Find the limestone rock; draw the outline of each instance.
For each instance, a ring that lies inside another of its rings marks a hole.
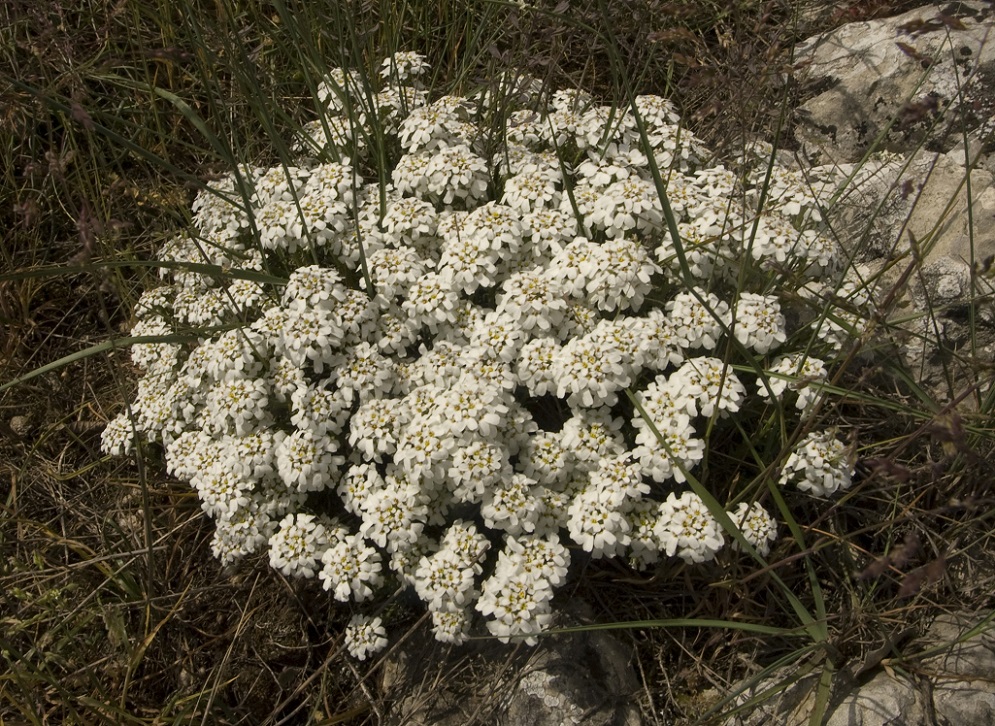
[[[385,722],[399,726],[469,726],[473,724],[511,726],[561,726],[573,724],[588,726],[639,726],[642,720],[634,698],[641,688],[631,662],[631,651],[606,630],[544,636],[536,647],[506,645],[494,640],[471,641],[457,648],[436,642],[427,628],[420,628],[387,658],[381,686],[391,707]],[[584,606],[569,602],[558,626],[576,625],[586,620]]]
[[[852,251],[856,246],[866,256],[897,257],[911,250],[927,265],[947,257],[972,265],[981,264],[995,254],[995,178],[987,171],[976,169],[969,173],[948,155],[922,152],[908,160],[895,158],[873,159],[861,165],[842,166],[841,172],[854,175],[830,215],[837,235]]]
[[[995,632],[991,624],[983,625],[987,613],[956,613],[936,618],[925,638],[927,645],[933,643],[947,647],[944,651],[923,661],[922,671],[933,674],[933,701],[938,723],[984,725],[995,724],[995,683],[992,678],[995,673]]]
[[[989,155],[995,148],[995,38],[990,38],[995,11],[988,2],[952,2],[931,4],[891,18],[847,24],[827,34],[810,38],[795,48],[796,78],[805,92],[813,95],[796,110],[796,137],[808,157],[818,161],[855,162],[871,148],[907,153],[928,140],[932,150],[948,151],[964,140],[964,131]]]
[[[907,678],[880,671],[868,682],[847,696],[840,705],[834,709],[827,722],[827,726],[908,726],[927,723],[928,700],[916,685]]]

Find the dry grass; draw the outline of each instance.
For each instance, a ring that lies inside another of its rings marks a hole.
[[[0,723],[377,723],[389,709],[368,671],[340,657],[344,617],[315,582],[289,582],[257,559],[224,572],[210,556],[211,527],[190,490],[166,478],[151,451],[145,465],[101,457],[98,432],[132,394],[134,372],[121,354],[80,360],[0,394],[0,658]],[[61,2],[12,1],[0,12],[0,156],[0,223],[6,234],[0,253],[4,270],[84,266],[81,272],[0,280],[0,383],[128,329],[132,304],[150,276],[140,268],[84,267],[100,259],[148,259],[159,240],[184,222],[194,182],[223,167],[177,108],[141,89],[146,82],[186,97],[196,112],[227,132],[241,154],[256,159],[268,145],[239,86],[238,63],[253,62],[263,104],[270,109],[307,94],[307,79],[296,72],[278,11],[236,1],[222,23],[209,3]],[[991,396],[970,410],[939,406],[931,412],[872,355],[852,367],[838,384],[860,392],[831,413],[879,443],[860,452],[860,481],[847,495],[820,509],[796,500],[805,546],[786,538],[767,571],[716,565],[711,588],[674,587],[686,575],[678,565],[644,579],[618,564],[591,566],[572,592],[592,605],[597,622],[691,618],[751,621],[787,628],[796,625],[778,582],[807,593],[813,577],[822,584],[830,658],[838,669],[857,668],[881,643],[923,623],[931,614],[968,605],[991,607],[992,457]],[[639,91],[674,95],[696,132],[716,147],[787,129],[786,106],[799,90],[781,81],[789,68],[785,53],[799,37],[797,2],[643,2],[612,6],[611,24],[630,78]],[[509,10],[516,34],[485,28],[469,51],[447,22],[473,23],[454,3],[398,5],[391,16],[376,3],[356,3],[357,16],[371,28],[354,50],[401,45],[429,53],[441,79],[471,84],[495,61],[522,65],[555,85],[577,84],[610,98],[620,93],[607,53],[586,31],[548,11],[530,20]],[[695,723],[707,706],[699,695],[709,688],[719,691],[799,648],[797,640],[698,628],[619,631],[636,645],[647,721]],[[901,11],[911,3],[880,1],[821,11],[817,3],[804,9],[809,34],[848,21]],[[598,28],[606,24],[602,3],[573,3],[575,20]],[[395,629],[420,617],[401,599],[388,611]],[[246,56],[234,58],[229,38],[238,36]],[[315,47],[330,49],[332,38],[320,37]],[[275,127],[293,122],[274,113]],[[400,29],[414,33],[406,46]]]

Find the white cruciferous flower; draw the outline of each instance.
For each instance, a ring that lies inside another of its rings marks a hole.
[[[379,652],[385,648],[388,642],[381,617],[370,618],[362,615],[355,615],[351,619],[345,631],[345,643],[349,654],[360,660],[364,660],[369,656]]]
[[[794,484],[799,490],[816,496],[825,497],[850,488],[852,483],[853,469],[848,449],[844,443],[838,439],[833,431],[810,433],[797,444],[785,463],[780,478],[780,485]]]

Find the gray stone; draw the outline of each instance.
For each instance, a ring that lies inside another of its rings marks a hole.
[[[921,670],[929,674],[933,682],[933,700],[937,721],[955,726],[966,724],[981,726],[995,723],[995,632],[991,623],[983,624],[988,613],[958,613],[937,617],[924,639],[926,646],[944,647],[942,652],[923,660]]]
[[[923,152],[909,160],[890,158],[873,160],[860,166],[842,166],[840,174],[856,174],[829,215],[843,244],[863,246],[862,253],[872,256],[896,257],[910,253],[927,265],[947,256],[968,264],[981,263],[995,254],[995,180],[990,172],[975,168],[970,174],[969,185],[966,170],[948,155]]]
[[[990,620],[990,612],[965,612],[939,616],[919,640],[902,645],[901,651],[907,656],[894,666],[871,671],[872,677],[864,683],[855,682],[851,667],[835,674],[831,683],[825,726],[984,726],[995,724],[995,626]],[[772,677],[748,689],[737,700],[740,705],[755,697],[760,697],[752,709],[727,719],[726,726],[798,726],[809,722],[815,702],[818,672],[801,676],[793,675],[790,668],[785,668]]]
[[[927,723],[928,700],[916,685],[907,678],[880,671],[868,682],[850,694],[833,711],[827,722],[827,726],[908,726]]]
[[[402,645],[387,657],[382,678],[382,690],[391,707],[385,722],[399,726],[468,726],[472,724],[511,726],[559,726],[575,723],[594,726],[639,726],[642,721],[635,699],[641,688],[632,665],[632,651],[607,630],[543,636],[536,647],[506,645],[494,640],[475,640],[456,648],[435,642],[426,626],[413,632]],[[590,621],[583,605],[571,601],[556,624],[561,627]]]
[[[949,150],[967,135],[991,152],[995,133],[995,39],[989,39],[993,23],[992,3],[978,2],[933,3],[895,17],[847,24],[829,33],[806,40],[795,48],[796,79],[814,95],[796,109],[796,137],[808,157],[816,160],[841,162],[858,160],[871,148],[907,153],[928,140],[932,149]]]

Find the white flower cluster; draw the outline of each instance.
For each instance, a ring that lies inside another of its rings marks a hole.
[[[831,242],[801,221],[816,219],[812,197],[786,173],[776,175],[779,206],[767,211],[748,208],[756,191],[730,170],[703,166],[704,150],[664,99],[640,96],[630,110],[598,106],[584,93],[561,91],[546,100],[514,90],[522,109],[509,115],[496,156],[486,108],[497,96],[430,98],[420,83],[428,68],[417,54],[402,54],[383,62],[381,90],[364,89],[359,75],[336,69],[321,88],[322,118],[310,127],[299,166],[238,170],[201,193],[194,204],[194,230],[166,247],[173,282],[142,295],[134,334],[156,336],[192,328],[204,331],[197,346],[142,341],[133,359],[143,373],[131,418],[114,419],[103,434],[106,453],[127,454],[137,434],[164,446],[168,471],[191,483],[217,527],[213,552],[226,563],[267,549],[271,565],[287,575],[315,578],[339,601],[366,602],[390,579],[408,584],[429,609],[438,639],[459,644],[469,636],[477,612],[496,637],[534,639],[550,622],[554,592],[566,579],[572,551],[626,559],[641,569],[670,556],[694,564],[713,560],[729,538],[701,498],[683,486],[705,456],[710,429],[730,416],[750,416],[744,352],[769,370],[754,401],[797,394],[797,409],[811,411],[827,373],[823,361],[784,346],[791,339],[773,275],[821,281],[842,265]],[[849,485],[849,471],[832,436],[812,435],[785,465],[781,481],[822,496]],[[778,530],[763,506],[723,491],[738,507],[728,515],[756,551],[767,554]],[[402,149],[385,188],[362,180],[379,157],[368,149],[375,123]],[[387,643],[381,621],[357,618],[346,633],[349,650],[362,659]],[[671,239],[649,161],[661,167],[683,242]],[[736,280],[767,280],[762,292],[737,291]],[[834,324],[832,344],[846,331]]]

